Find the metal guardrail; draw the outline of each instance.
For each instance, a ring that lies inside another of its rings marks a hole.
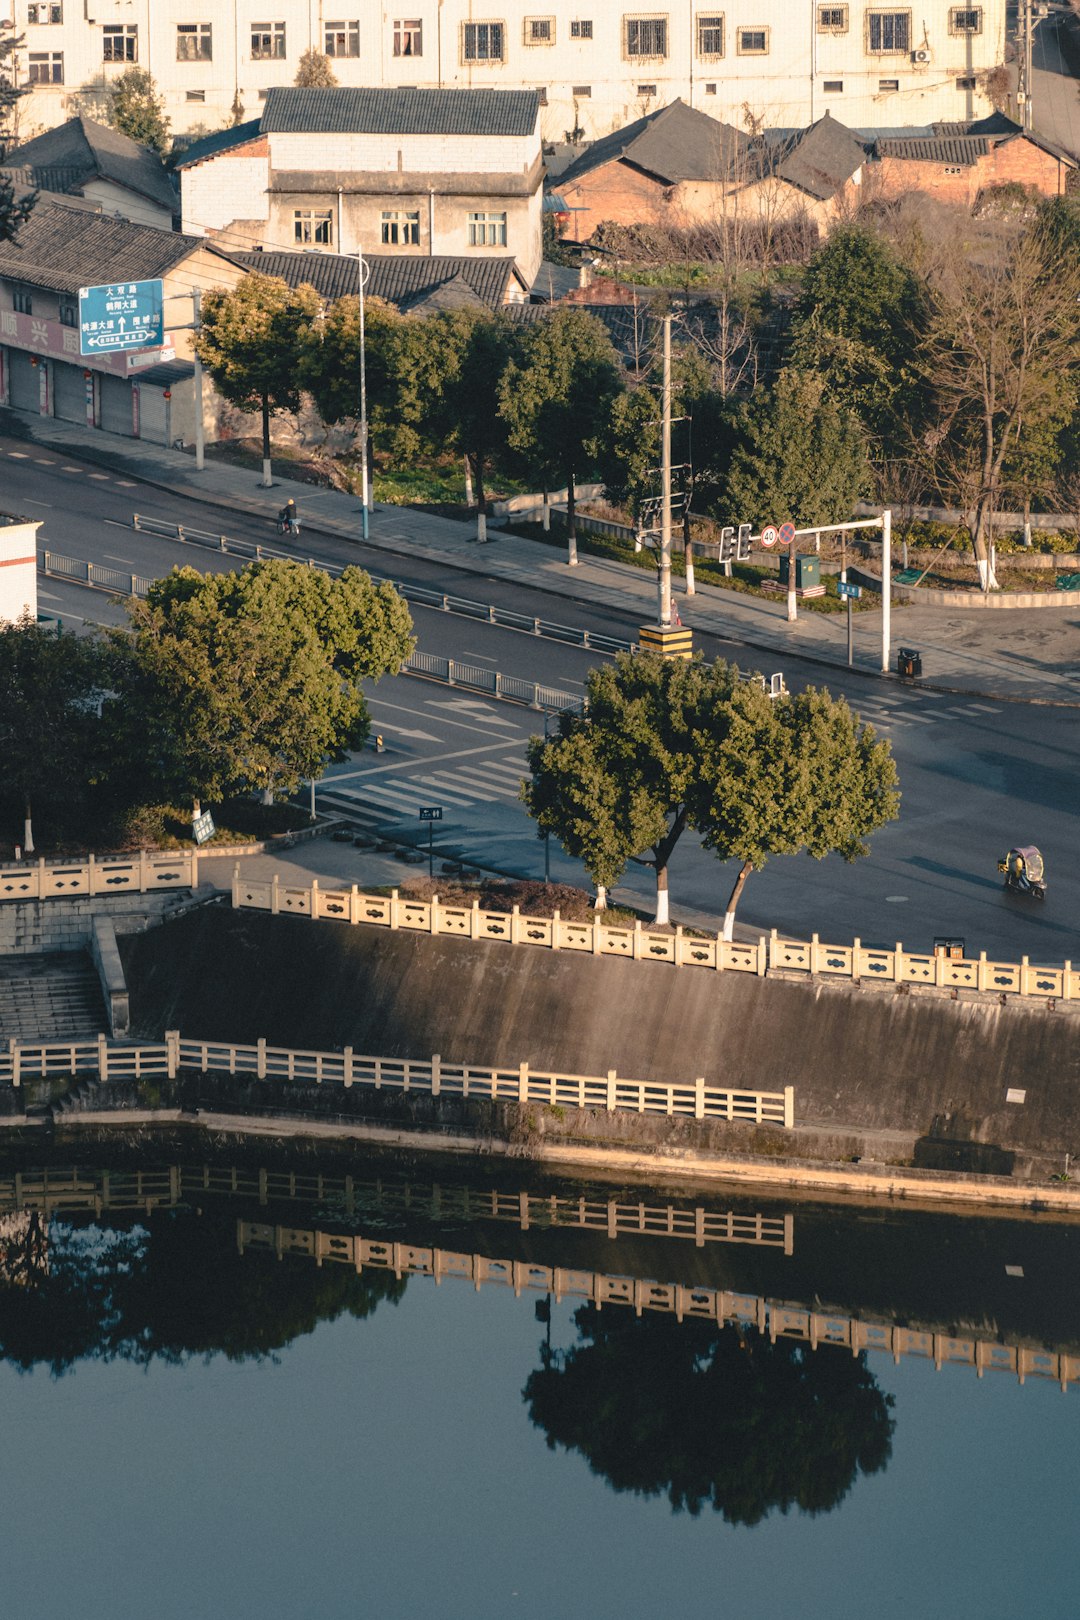
[[[573,627],[398,580],[367,568],[370,578],[379,583],[390,583],[409,602],[530,635],[611,655],[621,652],[637,653],[638,643],[579,627]],[[132,523],[137,531],[256,561],[272,558],[296,559],[295,553],[133,513]],[[739,669],[740,679],[757,681],[774,698],[786,692],[783,674],[778,672],[768,677]],[[337,578],[343,571],[343,566],[313,559],[307,561]]]
[[[0,1052],[0,1082],[19,1087],[24,1079],[95,1074],[101,1079],[176,1077],[182,1070],[248,1075],[258,1079],[356,1085],[382,1090],[572,1108],[770,1123],[790,1128],[794,1125],[794,1087],[769,1092],[707,1084],[703,1076],[687,1082],[648,1081],[619,1077],[613,1068],[606,1076],[566,1074],[533,1070],[526,1061],[514,1067],[492,1067],[447,1062],[438,1053],[425,1061],[357,1054],[348,1045],[341,1053],[271,1047],[263,1038],[253,1044],[185,1039],[172,1030],[161,1043],[116,1043],[102,1035],[92,1042],[22,1044],[12,1041],[6,1053]]]

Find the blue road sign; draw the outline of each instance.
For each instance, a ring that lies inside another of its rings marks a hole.
[[[163,282],[155,280],[116,283],[79,289],[80,355],[87,356],[163,346],[164,339]]]
[[[431,822],[441,821],[443,817],[443,811],[442,807],[419,807],[418,812],[419,820]]]
[[[859,599],[861,596],[861,586],[841,580],[837,584],[838,593],[841,598]]]

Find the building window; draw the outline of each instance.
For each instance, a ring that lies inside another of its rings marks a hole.
[[[769,48],[768,41],[769,29],[759,27],[745,27],[737,29],[737,49],[739,55],[760,55],[767,54]]]
[[[394,246],[418,246],[420,241],[420,212],[383,211],[381,215],[381,241],[383,245]]]
[[[359,21],[334,21],[324,24],[324,40],[325,54],[329,57],[339,58],[360,56]]]
[[[535,86],[539,106],[544,107],[548,105],[548,86]]]
[[[982,34],[982,7],[950,8],[949,19],[949,33],[956,35]]]
[[[524,44],[528,46],[545,46],[555,44],[555,17],[525,17],[524,22]]]
[[[823,82],[823,91],[827,94],[838,94],[843,93],[843,80],[827,80]]]
[[[867,16],[867,49],[872,54],[906,53],[910,50],[911,32],[911,15],[909,11],[870,12]]]
[[[507,242],[507,213],[473,212],[468,215],[468,246],[473,247],[492,247],[505,246]]]
[[[637,96],[647,98],[655,96],[657,92],[657,88],[656,84],[650,84],[646,83],[637,85]]]
[[[270,59],[284,59],[286,55],[285,22],[277,23],[252,23],[251,28],[251,60]]]
[[[22,287],[14,287],[13,292],[13,306],[16,312],[31,315],[33,311],[33,302],[31,289]]]
[[[626,58],[666,58],[668,54],[668,21],[667,16],[624,18],[624,45]]]
[[[502,62],[504,58],[504,25],[500,22],[467,22],[462,25],[462,57],[464,63],[483,62]]]
[[[957,78],[955,82],[956,89],[960,91],[973,91],[977,89],[977,77],[974,75],[965,75]]]
[[[176,56],[178,61],[212,61],[212,28],[211,23],[177,24]]]
[[[706,82],[704,88],[704,94],[715,96],[717,93],[717,82]]]
[[[185,92],[185,100],[189,103],[204,103],[206,94],[204,89],[190,89]]]
[[[136,63],[138,59],[137,44],[137,25],[105,25],[103,29],[103,61],[108,62]]]
[[[48,53],[30,53],[28,60],[28,76],[30,84],[64,84],[63,65],[63,54],[56,52]]]
[[[819,32],[838,34],[847,33],[849,24],[848,19],[848,5],[819,5],[818,10],[817,27]]]
[[[899,80],[895,79],[880,79],[878,82],[878,90],[879,94],[895,93],[899,91]]]
[[[61,325],[72,328],[77,327],[79,323],[77,301],[61,297],[59,301],[59,321]]]
[[[32,3],[28,5],[28,23],[32,25],[59,24],[63,22],[63,9],[61,0],[47,0],[47,3]]]
[[[574,100],[587,99],[591,98],[591,85],[577,85],[572,87],[572,97]]]
[[[393,56],[398,57],[422,57],[422,21],[418,19],[400,19],[394,21],[393,40]]]
[[[331,246],[333,241],[333,217],[331,211],[309,210],[294,210],[294,243],[303,246]]]
[[[593,23],[591,19],[571,20],[569,26],[571,39],[588,40],[593,40]]]
[[[724,18],[722,14],[699,14],[697,21],[697,53],[700,58],[721,58],[724,54]]]

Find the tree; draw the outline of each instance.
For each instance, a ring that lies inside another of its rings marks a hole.
[[[168,149],[170,123],[165,111],[165,100],[159,93],[153,76],[145,69],[132,67],[125,70],[112,84],[108,98],[106,116],[108,123],[125,135],[164,156]]]
[[[694,828],[721,860],[739,859],[740,867],[725,915],[724,937],[731,939],[737,903],[749,874],[774,855],[806,852],[818,860],[833,852],[850,861],[866,853],[866,837],[898,812],[897,776],[890,749],[839,700],[814,689],[773,700],[757,682],[742,682],[734,665],[664,660],[656,655],[619,654],[614,663],[589,672],[586,710],[560,714],[553,739],[532,738],[526,751],[532,779],[523,785],[522,797],[542,834],[553,833],[572,857],[580,859],[599,889],[598,908],[631,859],[655,868],[657,883],[656,922],[668,923],[668,862],[683,831]]]
[[[35,807],[47,809],[53,821],[64,818],[93,772],[98,740],[98,722],[103,670],[98,644],[90,638],[46,632],[25,614],[16,624],[0,622],[0,796],[7,814],[23,816],[22,846],[27,854],[34,853],[33,820]]]
[[[930,276],[931,318],[923,346],[923,360],[934,391],[934,420],[917,445],[926,477],[948,502],[964,508],[982,585],[986,592],[996,587],[990,556],[992,518],[1007,479],[1007,465],[1023,435],[1035,442],[1053,423],[1063,427],[1069,417],[1077,370],[1076,350],[1080,329],[1080,267],[1074,257],[1057,255],[1052,215],[1044,230],[1037,221],[1012,238],[979,243],[955,242],[941,257]]]
[[[771,389],[759,391],[739,410],[736,421],[736,440],[724,491],[725,509],[717,514],[730,523],[732,512],[741,520],[757,523],[790,520],[805,528],[847,520],[864,483],[867,471],[865,438],[855,417],[828,398],[824,377],[788,369],[782,372]]]
[[[439,372],[437,378],[428,373],[432,385],[421,410],[425,434],[436,448],[453,447],[468,460],[480,511],[486,506],[486,477],[489,466],[506,447],[507,430],[500,404],[499,383],[517,349],[517,329],[504,317],[476,311],[438,312],[413,326],[423,329],[423,340],[430,355],[438,357]]]
[[[891,1396],[882,1393],[863,1353],[855,1358],[834,1348],[771,1339],[749,1328],[648,1313],[642,1315],[588,1304],[574,1312],[579,1342],[558,1354],[542,1347],[540,1367],[529,1375],[523,1394],[532,1422],[546,1434],[548,1446],[578,1451],[614,1489],[648,1497],[666,1495],[674,1511],[694,1515],[711,1508],[731,1524],[754,1525],[774,1511],[827,1512],[840,1504],[859,1477],[883,1471],[890,1459],[894,1427]]]
[[[648,387],[640,386],[621,391],[612,398],[608,423],[598,445],[597,467],[607,497],[612,501],[628,508],[636,520],[646,497],[656,494],[658,487],[656,471],[660,458],[660,405],[654,392]]]
[[[792,322],[790,361],[798,368],[827,376],[830,399],[856,414],[876,441],[883,442],[924,410],[924,386],[916,349],[926,322],[926,292],[915,272],[900,261],[880,237],[863,227],[847,226],[835,231],[808,264]]]
[[[311,47],[301,55],[294,84],[299,87],[316,88],[332,88],[337,86],[338,82],[329,58]]]
[[[567,490],[568,563],[577,565],[575,485],[580,474],[594,462],[613,399],[623,385],[617,356],[602,322],[584,310],[561,306],[524,332],[519,355],[509,360],[498,387],[500,406],[508,426],[508,444],[532,475],[541,479],[546,490],[565,482]]]
[[[702,713],[728,699],[738,681],[733,667],[718,663],[709,669],[700,661],[665,660],[652,654],[618,654],[614,663],[588,672],[586,712],[561,712],[553,739],[532,738],[526,752],[532,780],[523,783],[522,798],[542,835],[554,833],[568,854],[581,860],[598,888],[598,910],[606,903],[606,889],[618,881],[631,859],[655,868],[657,924],[669,922],[668,864],[687,824],[696,768],[694,738]]]
[[[270,414],[298,407],[300,394],[299,365],[305,327],[314,322],[321,308],[317,293],[307,284],[293,290],[278,278],[254,273],[245,277],[233,290],[212,290],[203,297],[200,329],[194,340],[198,354],[224,398],[243,410],[261,409],[262,427],[263,487],[271,487]]]
[[[689,818],[702,835],[702,843],[722,860],[737,859],[740,865],[725,913],[723,935],[731,940],[737,904],[750,873],[764,866],[770,856],[806,853],[818,860],[837,852],[848,863],[868,853],[866,837],[899,814],[898,777],[889,742],[878,739],[872,727],[859,721],[844,699],[815,688],[773,699],[755,683],[743,683],[733,688],[728,704],[711,709],[693,739],[697,768],[688,797]]]
[[[16,81],[16,54],[24,45],[25,39],[10,32],[10,25],[0,21],[0,159],[17,143],[17,116],[19,100],[29,91],[29,85],[19,86]],[[0,174],[0,243],[14,239],[20,226],[28,216],[36,200],[36,192],[17,198],[13,180]]]
[[[218,800],[232,792],[261,789],[265,795],[294,790],[303,779],[317,775],[326,762],[362,745],[370,720],[359,682],[398,670],[413,646],[407,605],[387,582],[376,587],[362,571],[348,567],[339,578],[289,560],[252,564],[239,572],[203,576],[186,567],[153,584],[146,600],[129,604],[130,629],[113,636],[118,660],[114,709],[127,717],[127,734],[138,738],[130,767],[150,776],[150,794]]]
[[[368,425],[373,461],[377,450],[398,460],[412,460],[422,447],[424,415],[433,391],[440,388],[444,357],[425,337],[426,321],[403,318],[392,304],[365,298],[365,331],[364,352]],[[312,397],[324,422],[331,424],[360,420],[360,329],[358,297],[338,298],[323,318],[304,332],[299,353],[298,382]]]

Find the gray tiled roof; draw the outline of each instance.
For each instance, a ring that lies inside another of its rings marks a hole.
[[[0,276],[59,292],[75,292],[81,287],[123,279],[153,279],[163,275],[192,252],[209,246],[204,239],[133,223],[126,220],[69,207],[52,197],[42,196],[14,240],[0,243]]]
[[[215,132],[190,144],[175,165],[178,170],[221,152],[243,145],[259,136],[260,130],[260,119],[256,119]]]
[[[176,196],[164,165],[155,152],[114,129],[85,117],[74,118],[8,152],[1,167],[19,172],[26,182],[48,192],[66,192],[98,177],[112,182],[173,212],[176,208]]]
[[[749,139],[740,131],[677,100],[591,144],[584,153],[558,175],[559,189],[564,189],[576,179],[612,161],[624,160],[666,182],[724,179],[746,151]]]
[[[777,176],[823,202],[832,197],[866,160],[865,148],[849,129],[826,113],[823,117],[770,154],[773,171]]]
[[[485,89],[425,89],[276,87],[269,90],[260,126],[263,133],[354,133],[507,136],[528,136],[536,129],[539,104],[538,92]]]
[[[370,272],[365,288],[367,296],[380,298],[405,309],[434,294],[436,290],[460,279],[479,302],[492,309],[502,306],[516,264],[512,257],[486,258],[459,256],[383,255],[364,255]],[[358,271],[356,257],[321,253],[247,252],[230,255],[247,269],[279,277],[291,286],[310,283],[326,302],[358,293]]]
[[[990,152],[991,141],[985,136],[961,134],[928,138],[889,138],[876,140],[875,151],[878,157],[937,163],[952,166],[970,166]]]

